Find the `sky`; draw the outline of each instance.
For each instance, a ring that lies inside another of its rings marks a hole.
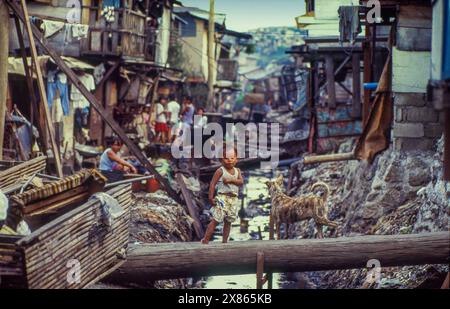
[[[304,0],[215,0],[215,9],[216,13],[222,13],[226,14],[226,25],[228,29],[239,31],[246,31],[257,28],[272,26],[288,26],[295,27],[295,17],[304,14]],[[209,0],[181,0],[184,6],[189,7],[197,7],[205,10],[209,10]]]

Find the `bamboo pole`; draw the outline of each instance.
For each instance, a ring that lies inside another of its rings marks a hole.
[[[55,161],[56,171],[58,176],[62,178],[63,176],[59,147],[55,139],[55,134],[50,113],[48,106],[46,91],[40,66],[38,59],[38,55],[32,31],[28,12],[25,0],[20,1],[25,21],[24,23],[26,31],[28,36],[34,70],[36,74],[37,78],[38,86],[41,99],[40,101],[45,113],[46,123],[50,139],[50,141]]]
[[[8,73],[8,63],[9,41],[9,10],[4,1],[0,1],[0,161],[3,157],[3,146],[5,126],[5,120],[7,99]]]
[[[209,88],[208,95],[208,100],[207,104],[209,110],[213,110],[214,106],[214,67],[215,57],[214,52],[215,22],[214,18],[215,12],[215,0],[210,0],[209,22],[208,27],[208,90]]]

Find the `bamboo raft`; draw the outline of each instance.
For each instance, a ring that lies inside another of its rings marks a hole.
[[[40,156],[31,160],[18,164],[0,172],[0,189],[5,193],[7,193],[18,190],[23,186],[29,178],[38,173],[46,169],[46,156]]]
[[[34,230],[29,236],[0,235],[0,287],[19,288],[82,288],[96,282],[112,272],[123,264],[125,251],[128,243],[128,227],[130,220],[130,214],[131,194],[130,185],[121,185],[106,192],[117,200],[123,210],[110,227],[105,226],[102,207],[100,201],[96,199],[87,201],[86,196],[84,203],[75,203],[73,207],[65,212],[60,211],[56,217]],[[69,191],[76,191],[80,186],[76,186]],[[28,196],[37,196],[36,192]],[[75,273],[80,276],[71,277]],[[63,189],[63,193],[68,191]]]

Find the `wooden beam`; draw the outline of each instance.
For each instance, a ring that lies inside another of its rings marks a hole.
[[[128,251],[126,263],[116,272],[111,275],[108,280],[121,283],[128,282],[144,283],[153,280],[200,276],[247,274],[255,274],[255,258],[258,252],[264,252],[264,267],[266,272],[294,272],[365,268],[367,263],[371,259],[378,259],[383,267],[431,264],[447,264],[449,257],[449,232],[445,232],[413,234],[385,235],[375,235],[321,239],[307,239],[264,241],[246,241],[225,243],[212,243],[205,245],[198,243],[181,243],[132,245]]]
[[[359,53],[354,53],[352,56],[352,112],[352,117],[355,118],[360,118],[361,116],[361,85],[360,62],[360,57]]]
[[[356,159],[353,152],[348,152],[350,153],[342,153],[330,154],[322,155],[306,156],[304,157],[303,164],[310,164],[321,163],[337,161],[356,160]]]
[[[8,77],[8,64],[9,42],[9,12],[7,6],[2,0],[0,3],[0,161],[3,157],[3,146],[5,127],[5,118],[7,106]]]
[[[328,107],[333,109],[336,108],[336,99],[335,82],[334,65],[334,61],[331,55],[327,55],[325,56],[326,68],[327,90],[328,98]]]
[[[20,0],[22,11],[21,13],[19,7],[16,7],[16,16],[19,11],[23,17],[22,22],[24,23],[26,31],[28,35],[29,43],[30,47],[33,66],[37,77],[38,86],[41,99],[40,101],[45,113],[46,123],[47,128],[49,135],[52,150],[54,157],[55,162],[56,172],[59,177],[63,177],[60,152],[59,150],[59,146],[56,142],[55,138],[55,134],[51,117],[50,112],[48,106],[46,90],[38,58],[38,56],[30,21],[25,0]],[[13,3],[8,1],[7,3]]]
[[[97,85],[96,88],[100,87],[101,86],[107,81],[120,65],[120,61],[116,61],[108,70],[101,80]]]
[[[125,144],[133,155],[140,161],[143,166],[155,176],[162,186],[165,191],[178,203],[182,203],[182,200],[170,185],[168,181],[158,173],[154,167],[147,158],[135,144],[131,141],[123,130],[113,118],[112,116],[107,114],[105,109],[92,93],[87,89],[77,76],[62,59],[46,42],[37,27],[28,23],[30,27],[29,35],[33,35],[47,53],[54,61],[61,70],[63,72],[67,75],[68,80],[79,90],[92,106],[101,116],[104,120]],[[13,0],[6,0],[6,2],[21,21],[25,23],[26,19],[16,4]]]
[[[318,91],[316,88],[315,91],[314,100],[316,100],[319,98],[320,94],[324,88],[325,89],[328,85],[328,81],[325,81],[325,83],[319,87],[319,81],[317,77],[317,86],[314,86],[317,88],[318,86]],[[340,73],[340,72],[344,67],[351,59],[351,55],[348,55],[341,63],[334,73],[334,77],[335,76]],[[315,71],[318,72],[317,65]],[[316,75],[318,75],[317,72]]]
[[[38,100],[35,94],[33,78],[32,74],[32,70],[28,62],[24,42],[24,40],[18,17],[14,14],[14,20],[20,48],[22,60],[24,67],[26,82],[31,102],[30,110],[32,111],[30,114],[30,124],[36,123],[40,138],[40,145],[44,153],[47,153],[48,146],[47,129],[46,131],[45,119],[43,113],[39,113],[39,107]],[[32,137],[32,131],[30,135]]]
[[[185,184],[181,173],[176,173],[175,178],[176,176],[177,183],[179,184],[182,194],[183,197],[187,207],[188,212],[190,216],[194,221],[193,226],[198,239],[202,239],[204,235],[204,231],[198,216],[198,211],[190,191],[187,188]]]

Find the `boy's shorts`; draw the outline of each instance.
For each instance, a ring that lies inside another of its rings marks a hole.
[[[167,123],[158,123],[158,121],[155,125],[155,130],[157,133],[162,132],[168,132],[168,128]]]
[[[232,223],[237,219],[238,209],[238,196],[234,196],[219,194],[215,198],[215,202],[214,206],[209,210],[214,220],[220,223],[226,221]]]

